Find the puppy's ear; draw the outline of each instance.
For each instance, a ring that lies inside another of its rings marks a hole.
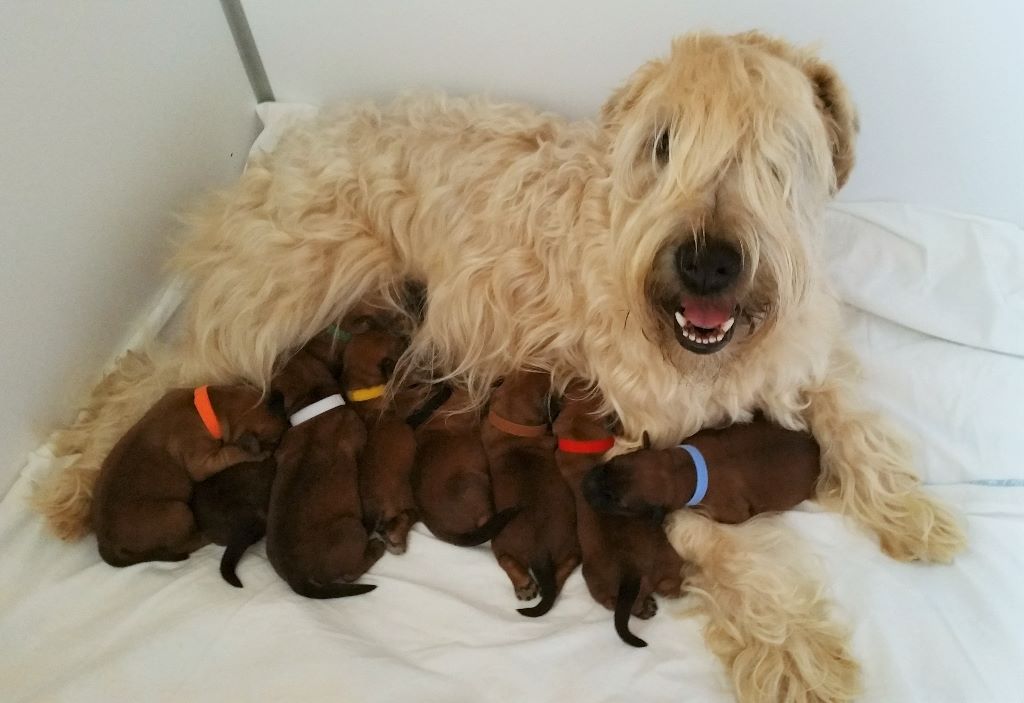
[[[284,397],[282,392],[278,390],[272,390],[267,400],[267,406],[269,411],[274,415],[282,419],[286,419],[286,412],[284,404]]]
[[[238,438],[236,444],[242,449],[249,454],[255,456],[260,454],[261,450],[260,444],[258,438],[251,432],[248,431],[241,434]]]
[[[546,405],[548,410],[548,419],[549,423],[553,423],[560,413],[563,405],[563,397],[553,392],[547,396],[547,401]]]
[[[651,449],[651,440],[648,431],[644,430],[642,434],[642,447],[645,451]]]

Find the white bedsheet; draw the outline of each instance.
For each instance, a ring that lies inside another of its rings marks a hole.
[[[218,547],[207,547],[185,562],[114,569],[100,562],[92,538],[71,546],[55,541],[26,505],[33,478],[57,467],[45,448],[32,455],[22,476],[0,505],[0,701],[414,701],[418,703],[669,701],[712,703],[733,699],[723,670],[702,644],[698,621],[675,614],[682,606],[662,601],[662,612],[650,622],[633,621],[633,629],[651,644],[642,651],[624,646],[614,634],[609,614],[590,600],[579,572],[572,576],[552,613],[535,621],[517,615],[511,589],[486,548],[462,549],[440,543],[418,525],[406,556],[385,556],[365,579],[380,586],[367,596],[324,602],[307,601],[291,593],[267,564],[262,545],[251,549],[238,570],[246,588],[237,591],[220,581]],[[1019,703],[1024,700],[1024,372],[1021,273],[1024,269],[1024,233],[1001,225],[891,205],[878,204],[838,208],[830,214],[825,248],[847,309],[850,335],[866,364],[868,395],[916,437],[923,472],[935,493],[963,512],[969,522],[970,548],[952,567],[895,564],[839,517],[807,505],[780,518],[804,539],[821,560],[839,617],[852,627],[854,652],[865,667],[865,700],[883,703]],[[272,129],[259,142],[268,149],[275,136]],[[284,108],[270,118],[290,119],[294,113]],[[928,296],[954,307],[937,310]],[[892,269],[894,256],[912,268]]]
[[[618,641],[608,613],[590,600],[579,572],[572,576],[552,613],[535,621],[520,616],[505,577],[486,548],[462,549],[443,544],[417,526],[408,555],[386,555],[364,580],[380,585],[375,592],[354,598],[316,603],[296,596],[275,576],[260,545],[247,555],[238,571],[246,587],[239,591],[221,582],[218,571],[219,548],[206,547],[186,562],[114,569],[99,561],[92,537],[75,546],[56,542],[26,506],[30,476],[49,467],[51,459],[41,451],[0,506],[0,701],[362,701],[436,703],[611,701],[655,703],[674,701],[724,702],[732,700],[722,669],[702,644],[697,621],[671,615],[679,606],[662,602],[662,612],[649,622],[633,621],[633,629],[651,645],[638,651]],[[1024,487],[940,486],[936,492],[968,515],[972,547],[950,568],[889,562],[868,539],[853,532],[835,515],[806,508],[783,517],[819,554],[841,616],[853,628],[853,649],[865,668],[866,700],[882,703],[1018,703],[1024,699],[1024,549]]]

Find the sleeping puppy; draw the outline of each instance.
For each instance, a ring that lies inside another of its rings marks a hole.
[[[359,463],[359,488],[365,527],[383,539],[390,553],[405,553],[409,531],[418,518],[410,480],[416,449],[413,430],[406,422],[404,409],[386,393],[386,386],[406,345],[402,338],[388,331],[376,329],[354,335],[345,350],[342,382],[348,402],[366,426],[367,438]]]
[[[553,428],[558,440],[556,459],[560,472],[571,488],[575,497],[577,529],[582,555],[582,572],[591,595],[598,602],[615,613],[615,628],[621,639],[632,646],[645,647],[647,642],[629,632],[628,621],[631,613],[643,619],[651,618],[658,611],[652,592],[667,596],[678,596],[681,585],[682,560],[669,543],[663,530],[655,523],[637,518],[597,513],[584,499],[582,485],[585,475],[601,462],[602,455],[614,446],[611,424],[601,415],[601,397],[578,380],[569,385]]]
[[[236,573],[237,565],[247,548],[262,539],[265,533],[268,507],[276,465],[272,456],[260,462],[247,462],[230,467],[195,485],[191,501],[192,510],[199,528],[203,534],[213,542],[226,547],[220,565],[220,573],[226,582],[241,589],[242,584]]]
[[[353,581],[368,570],[384,552],[383,542],[370,538],[364,527],[358,489],[357,457],[366,443],[366,432],[356,413],[344,404],[338,384],[327,366],[311,353],[301,349],[287,364],[271,385],[281,396],[292,427],[286,433],[276,453],[277,473],[272,487],[267,529],[267,555],[276,571],[296,593],[311,598],[323,599],[358,595],[374,589],[373,585],[342,583],[336,581]]]
[[[400,289],[399,302],[402,309],[397,311],[387,305],[383,297],[378,295],[369,296],[357,302],[339,319],[308,341],[302,348],[328,366],[331,373],[337,378],[342,374],[344,353],[348,344],[354,336],[375,330],[384,330],[406,334],[411,333],[414,324],[422,319],[426,293],[423,285],[413,282],[406,282]]]
[[[433,534],[444,541],[460,546],[475,546],[491,540],[519,512],[516,506],[495,515],[488,462],[481,438],[481,418],[476,410],[466,410],[469,395],[463,389],[454,389],[435,412],[431,413],[415,430],[416,456],[412,478],[412,486],[420,517]],[[409,424],[419,424],[411,419]]]
[[[159,401],[117,443],[103,464],[95,488],[91,519],[101,557],[112,566],[126,566],[144,561],[180,561],[209,541],[199,528],[189,505],[194,485],[235,464],[265,459],[275,447],[285,427],[284,422],[268,408],[259,391],[246,386],[205,386],[195,389],[173,389]]]
[[[493,393],[487,420],[482,427],[481,433],[490,468],[495,507],[499,511],[517,507],[521,510],[492,541],[492,551],[512,582],[517,598],[528,599],[540,592],[541,600],[537,606],[518,610],[524,615],[531,617],[541,616],[550,610],[566,579],[580,562],[580,549],[576,534],[575,508],[572,492],[559,473],[554,456],[556,442],[547,425],[550,380],[547,374],[538,372],[519,372],[508,377]]]
[[[820,470],[819,447],[810,434],[786,430],[758,416],[753,421],[720,429],[702,430],[679,447],[663,450],[651,450],[646,435],[644,449],[616,457],[591,471],[584,480],[584,492],[591,505],[601,512],[649,517],[659,522],[671,511],[686,507],[696,507],[713,519],[725,523],[740,523],[759,513],[788,510],[813,497]]]

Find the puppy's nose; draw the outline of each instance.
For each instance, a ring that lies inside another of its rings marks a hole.
[[[678,253],[678,267],[683,284],[690,292],[700,295],[714,295],[727,289],[737,281],[742,268],[742,259],[740,253],[732,246],[724,242],[714,242],[698,247],[686,244],[680,247]]]
[[[611,481],[611,476],[608,466],[605,464],[596,466],[587,473],[582,480],[581,491],[588,502],[595,509],[603,512],[612,510],[617,504],[617,497]]]

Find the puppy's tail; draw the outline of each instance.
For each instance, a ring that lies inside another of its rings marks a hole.
[[[237,565],[247,549],[261,539],[264,534],[264,525],[260,522],[247,522],[236,527],[231,533],[220,563],[220,573],[225,581],[236,588],[242,588],[243,585],[236,573]]]
[[[631,574],[625,576],[620,583],[614,613],[614,623],[616,631],[622,641],[633,647],[642,648],[647,646],[647,642],[630,632],[629,627],[629,621],[632,610],[640,591],[640,577]]]
[[[537,582],[541,600],[536,606],[518,609],[519,613],[527,617],[541,617],[551,610],[557,597],[557,586],[554,561],[549,554],[547,556],[531,564],[531,570]]]
[[[491,540],[501,532],[509,522],[517,516],[521,509],[518,505],[495,513],[485,524],[469,532],[458,534],[438,535],[445,541],[458,546],[477,546]]]
[[[375,589],[377,585],[365,584],[339,583],[317,584],[307,581],[288,582],[294,592],[302,596],[313,599],[330,599],[360,595],[367,593]]]

